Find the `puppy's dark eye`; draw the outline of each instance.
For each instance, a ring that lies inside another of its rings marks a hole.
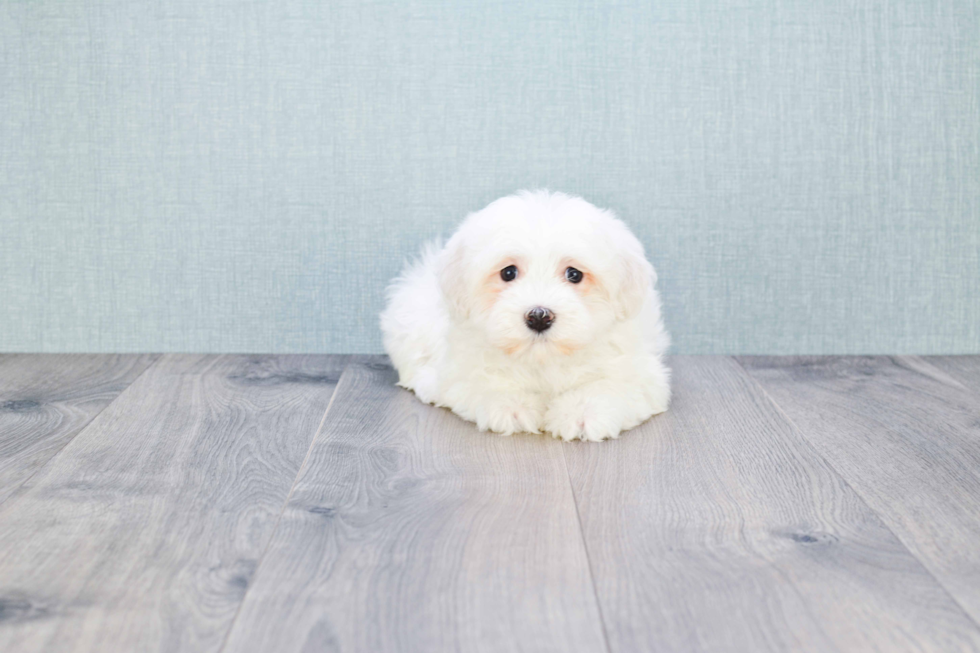
[[[510,265],[500,270],[500,275],[503,281],[508,282],[512,281],[517,278],[518,274],[518,270],[516,266]]]
[[[583,273],[579,270],[573,267],[568,267],[565,272],[566,278],[572,283],[576,284],[581,282],[583,278]]]

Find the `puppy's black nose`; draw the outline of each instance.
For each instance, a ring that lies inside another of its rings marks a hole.
[[[549,309],[542,307],[535,307],[528,312],[525,316],[525,321],[527,326],[534,331],[540,333],[550,328],[555,318],[554,314]]]

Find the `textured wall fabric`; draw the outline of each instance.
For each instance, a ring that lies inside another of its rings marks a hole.
[[[380,351],[377,321],[385,284],[422,242],[450,230],[466,213],[518,188],[546,187],[578,194],[621,215],[639,235],[659,271],[667,323],[680,353],[980,353],[980,4],[973,0],[708,2],[451,1],[187,0],[139,3],[100,0],[0,1],[0,351]]]

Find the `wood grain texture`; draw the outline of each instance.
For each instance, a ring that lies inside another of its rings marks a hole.
[[[9,354],[0,356],[0,505],[15,493],[21,484],[45,464],[145,370],[157,357],[153,355],[44,355]]]
[[[639,651],[959,651],[980,649],[980,630],[934,578],[775,407],[738,364],[730,358],[681,357],[673,359],[675,400],[670,410],[615,441],[597,445],[570,443],[564,448],[612,652]]]
[[[396,375],[382,358],[350,365],[341,380],[333,404],[303,468],[269,550],[258,571],[225,650],[229,652],[249,651],[419,651],[605,651],[600,620],[559,443],[543,436],[500,437],[484,433],[446,411],[421,404],[413,395],[394,386]]]
[[[980,356],[974,355],[962,355],[960,356],[931,356],[923,357],[926,362],[942,370],[976,392],[980,392]]]
[[[943,371],[916,357],[806,357],[784,358],[747,357],[739,360],[823,456],[833,465],[976,621],[980,623],[980,404],[977,394]]]
[[[220,648],[325,410],[345,358],[318,356],[166,356],[136,381],[25,486],[22,495],[0,509],[0,651],[214,651]]]

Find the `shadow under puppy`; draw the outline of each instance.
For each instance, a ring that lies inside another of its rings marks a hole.
[[[602,210],[580,198],[546,191],[524,192],[502,198],[468,217],[444,246],[434,244],[390,286],[387,306],[381,316],[384,345],[400,376],[399,385],[414,391],[422,401],[446,407],[483,429],[501,433],[546,432],[563,439],[603,440],[614,436],[667,409],[670,400],[669,373],[662,360],[670,341],[662,322],[654,269],[646,259],[641,243],[610,211]]]

